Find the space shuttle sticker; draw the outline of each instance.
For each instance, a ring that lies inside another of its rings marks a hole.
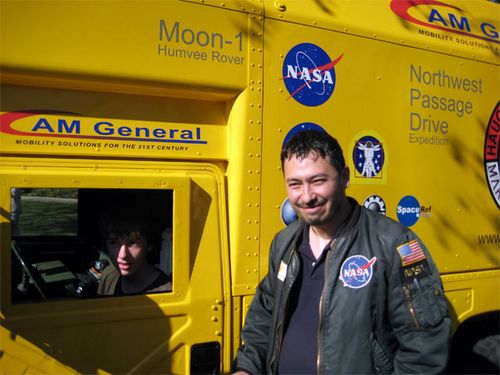
[[[341,54],[333,60],[330,57],[323,49],[316,45],[311,43],[302,43],[295,46],[289,51],[284,60],[282,71],[282,79],[289,94],[287,100],[293,99],[303,105],[312,107],[324,104],[332,95],[335,89],[337,80],[335,68],[344,55]]]

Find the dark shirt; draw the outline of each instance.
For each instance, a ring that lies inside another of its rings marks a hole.
[[[309,226],[306,224],[299,250],[301,269],[299,276],[294,285],[290,301],[290,317],[286,325],[279,361],[279,374],[317,374],[319,314],[319,305],[324,283],[324,268],[326,255],[330,248],[330,244],[325,248],[320,258],[316,259],[309,245]]]
[[[171,291],[171,282],[170,278],[168,278],[166,274],[160,271],[160,273],[156,279],[149,285],[142,290],[133,294],[140,294],[160,292],[164,292]],[[121,287],[121,280],[122,276],[120,276],[117,283],[114,293],[114,295],[122,295],[124,294]]]
[[[98,287],[98,295],[123,295],[121,288],[121,276],[114,266],[110,265],[103,270]],[[172,290],[171,276],[168,276],[164,273],[160,271],[160,273],[156,279],[149,285],[141,291],[133,294],[163,292],[168,292]]]

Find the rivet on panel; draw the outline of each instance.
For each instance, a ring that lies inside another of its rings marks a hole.
[[[281,12],[286,11],[286,5],[281,1],[276,1],[274,4],[277,10]]]

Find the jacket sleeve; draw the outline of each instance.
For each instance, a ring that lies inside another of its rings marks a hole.
[[[389,281],[388,298],[389,319],[398,342],[398,347],[394,360],[394,367],[395,373],[415,373],[436,374],[445,372],[448,357],[451,322],[448,313],[447,303],[437,268],[424,244],[417,238],[413,232],[408,231],[403,238],[394,248],[392,270]]]
[[[233,366],[235,371],[242,370],[252,374],[261,374],[266,373],[266,362],[268,347],[268,342],[272,320],[274,301],[274,287],[276,276],[276,265],[272,261],[276,243],[276,236],[271,246],[269,261],[269,272],[260,283],[257,289],[247,314],[244,326],[241,335],[243,342],[237,353],[235,361]]]

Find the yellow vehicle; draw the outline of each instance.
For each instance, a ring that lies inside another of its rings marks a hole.
[[[499,332],[500,290],[500,112],[499,101],[500,5],[488,1],[408,0],[359,1],[321,0],[51,1],[0,1],[0,52],[1,86],[0,115],[0,374],[33,373],[173,373],[177,374],[230,372],[246,311],[259,281],[267,272],[268,249],[274,234],[295,218],[286,198],[278,152],[291,134],[304,128],[323,128],[335,136],[343,147],[352,174],[348,193],[365,205],[412,227],[428,246],[441,273],[454,324],[451,369],[473,362],[478,347],[492,345]],[[104,209],[119,201],[140,202],[151,209],[161,229],[155,256],[157,266],[172,276],[172,292],[97,298],[94,291],[105,261],[96,225]]]

